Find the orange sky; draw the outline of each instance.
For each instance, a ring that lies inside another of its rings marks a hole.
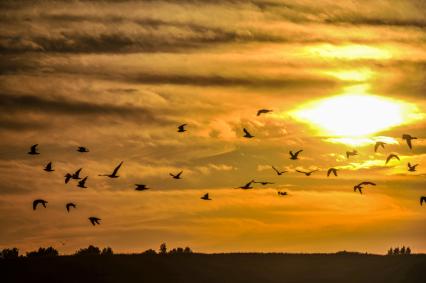
[[[0,188],[0,248],[16,246],[23,251],[53,245],[62,253],[70,253],[89,244],[112,247],[118,252],[139,252],[167,242],[170,247],[187,246],[201,252],[256,251],[299,252],[334,252],[342,249],[383,253],[392,246],[409,245],[414,252],[426,252],[426,206],[419,206],[419,197],[425,194],[426,159],[425,122],[426,5],[424,1],[273,1],[184,1],[38,1],[31,4],[26,1],[0,2],[0,177],[2,181]],[[79,189],[74,182],[64,185],[63,175],[81,168],[83,176],[89,175],[86,190]],[[275,183],[246,191],[233,189],[253,179]],[[97,175],[109,172],[123,159],[120,178],[111,180]],[[353,185],[366,180],[376,182],[377,186],[365,189],[363,195],[353,192]],[[31,211],[34,198],[47,199],[49,208]],[[406,132],[418,138],[411,151],[400,137]],[[29,145],[39,143],[40,156],[26,155]],[[301,160],[289,160],[288,151],[302,149]],[[91,215],[103,219],[100,226],[92,227],[87,219]],[[384,162],[388,153],[398,153],[402,161]],[[339,168],[339,177],[326,177],[326,170],[331,167]],[[133,191],[136,183],[146,184],[153,189],[143,192]],[[375,154],[373,148],[377,139],[389,143]],[[70,201],[77,203],[77,209],[68,214],[63,206]],[[50,160],[56,172],[46,173],[41,169]],[[242,130],[245,126],[256,138],[244,140]],[[168,173],[184,171],[182,180],[173,180]],[[256,111],[262,108],[273,109],[272,113],[256,117]],[[418,163],[417,172],[407,172],[407,162]],[[319,169],[308,178],[296,170]],[[345,151],[357,149],[360,154],[347,160]],[[81,145],[88,146],[90,153],[80,154],[74,150]],[[188,123],[187,132],[178,135],[176,126]],[[270,165],[290,171],[278,177]],[[209,192],[213,201],[200,201],[200,196]],[[288,197],[278,197],[276,191],[288,191]],[[345,97],[343,102],[328,99]]]

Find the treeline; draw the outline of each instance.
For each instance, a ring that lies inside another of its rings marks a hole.
[[[152,249],[149,249],[141,253],[145,255],[163,255],[186,254],[193,254],[192,250],[188,247],[183,248],[181,247],[174,248],[170,250],[167,249],[166,243],[162,243],[159,248],[158,252]],[[90,244],[87,248],[83,248],[76,251],[72,256],[110,256],[114,254],[112,248],[108,247],[101,249],[98,247],[91,245]],[[53,247],[43,248],[42,247],[37,250],[26,253],[25,257],[52,257],[59,256],[59,252]],[[5,248],[0,253],[0,258],[5,259],[9,259],[13,258],[24,257],[24,255],[19,255],[19,250],[16,248]]]
[[[387,255],[409,255],[411,254],[411,250],[410,247],[407,247],[403,246],[402,248],[397,247],[395,248],[391,248],[388,250]]]

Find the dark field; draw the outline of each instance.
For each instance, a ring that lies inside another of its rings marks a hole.
[[[1,273],[1,282],[194,282],[198,283],[209,282],[254,282],[258,283],[271,282],[337,282],[341,283],[358,282],[426,282],[426,255],[396,256],[354,255],[306,255],[284,254],[218,254],[212,255],[193,254],[189,255],[125,255],[103,256],[66,256],[47,258],[23,258],[0,261]]]

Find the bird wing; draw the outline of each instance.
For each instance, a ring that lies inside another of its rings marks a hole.
[[[46,169],[51,170],[52,168],[52,162],[50,162],[46,165]]]
[[[421,196],[423,197],[420,197],[420,203],[422,206],[423,202],[426,202],[426,197],[425,196]]]
[[[249,136],[251,136],[251,135],[246,128],[243,128],[244,133]]]
[[[298,150],[300,151],[298,151],[294,154],[296,157],[304,150]]]
[[[121,166],[122,166],[123,162],[122,160],[119,165],[115,168],[112,174],[112,175],[116,175]]]
[[[393,158],[395,158],[399,160],[401,159],[396,155],[394,154],[391,154],[387,157],[385,165],[386,164]]]
[[[74,175],[78,176],[80,173],[82,169],[83,168],[78,169],[74,174]]]
[[[279,172],[273,165],[272,168],[278,175],[279,173]]]
[[[33,203],[33,210],[36,210],[36,208],[39,202],[39,200],[34,200]]]
[[[329,168],[331,169],[328,169],[327,173],[327,177],[330,175],[333,170],[333,168]]]
[[[296,173],[297,172],[305,174],[308,172],[301,171],[296,169]]]
[[[363,182],[359,184],[360,186],[365,185],[371,185],[375,186],[376,184],[372,182],[370,182],[366,181],[368,182]]]
[[[36,151],[36,146],[37,148],[38,144],[35,144],[31,146],[31,151],[35,151],[34,152]]]
[[[65,174],[65,183],[67,184],[71,178],[73,176],[70,174],[68,172],[66,176]]]
[[[407,138],[406,140],[407,144],[408,145],[411,150],[412,148],[411,138]]]
[[[380,144],[377,142],[376,143],[374,149],[375,152],[377,152],[377,150]]]
[[[184,171],[180,171],[176,176],[176,177],[180,177],[183,172]]]

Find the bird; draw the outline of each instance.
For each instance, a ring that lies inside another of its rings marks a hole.
[[[260,116],[262,114],[266,114],[272,112],[273,112],[273,110],[265,109],[261,109],[257,111],[257,116]]]
[[[362,182],[355,186],[354,187],[354,192],[356,192],[356,190],[360,190],[359,191],[362,195],[362,190],[363,186],[369,185],[376,186],[376,184],[372,182],[366,181],[364,182]]]
[[[52,167],[52,162],[49,162],[45,167],[43,170],[47,172],[53,172],[54,171]]]
[[[358,155],[358,152],[355,150],[351,151],[347,151],[346,154],[348,160],[350,156],[353,156]]]
[[[276,172],[278,176],[281,176],[283,174],[287,172],[288,171],[280,171],[276,168],[273,166],[272,165],[272,169]]]
[[[88,218],[92,225],[95,226],[97,224],[99,225],[100,223],[99,222],[101,219],[97,217],[92,217],[94,216]]]
[[[182,179],[181,176],[181,174],[184,172],[182,171],[181,171],[177,174],[169,173],[170,175],[171,176],[175,179]]]
[[[332,168],[328,169],[327,173],[327,177],[329,177],[332,172],[336,177],[338,176],[337,173],[337,169],[335,168]]]
[[[90,151],[85,147],[81,146],[79,147],[78,147],[77,151],[82,153],[86,153]]]
[[[423,202],[426,202],[426,196],[421,196],[420,199],[420,203],[422,206]]]
[[[291,161],[292,160],[296,160],[298,159],[298,155],[304,150],[300,150],[294,153],[291,151],[289,151]]]
[[[98,175],[101,176],[106,176],[110,178],[118,178],[119,176],[117,175],[118,171],[122,165],[123,163],[123,161],[121,161],[118,166],[115,166],[117,167],[113,170],[112,174],[108,174]]]
[[[253,138],[254,136],[248,132],[249,131],[245,128],[243,128],[244,133],[245,133],[243,137],[248,138]]]
[[[285,192],[278,191],[278,195],[281,196],[287,196],[288,194],[289,193]]]
[[[408,169],[409,167],[408,171],[411,172],[415,172],[416,171],[416,167],[420,164],[417,164],[411,165],[409,161],[408,163]]]
[[[318,169],[314,170],[308,172],[297,170],[295,171],[297,172],[305,174],[307,176],[309,176],[314,172],[318,171]]]
[[[36,155],[40,154],[37,150],[37,148],[38,144],[35,144],[30,147],[30,151],[27,153],[31,155]]]
[[[386,148],[383,146],[387,143],[384,142],[378,141],[375,143],[374,150],[376,152],[378,151],[376,150],[380,147],[384,148],[382,149]]]
[[[397,156],[399,155],[394,154],[390,154],[387,158],[385,164],[386,164],[393,158],[398,159],[396,160],[400,160],[401,159]]]
[[[251,187],[251,185],[254,181],[255,180],[251,180],[251,181],[243,186],[237,188],[237,189],[241,189],[248,190],[246,189],[251,189],[254,187]]]
[[[178,131],[176,132],[182,133],[186,131],[185,126],[187,126],[187,124],[183,124],[179,126],[178,127]]]
[[[72,177],[73,176],[69,173],[66,173],[65,177],[64,175],[65,179],[65,184],[67,184]]]
[[[72,203],[68,203],[67,202],[66,207],[67,212],[70,212],[70,209],[71,207],[76,208],[76,204]]]
[[[86,176],[86,177],[78,182],[78,187],[83,188],[87,188],[85,185],[86,180],[87,182],[88,176]]]
[[[211,200],[209,197],[209,193],[207,193],[203,195],[200,199],[205,200]]]
[[[37,199],[33,201],[33,210],[36,210],[38,204],[42,204],[45,209],[46,207],[46,205],[48,202],[42,199]]]
[[[412,149],[412,142],[410,142],[414,139],[417,139],[417,137],[412,137],[411,135],[407,134],[403,134],[402,137],[403,140],[406,140],[406,142],[409,148]]]
[[[253,183],[255,183],[260,184],[264,186],[270,184],[275,184],[272,182],[264,181],[256,182],[258,181],[253,181]]]
[[[82,169],[81,167],[80,169],[79,169],[73,174],[72,175],[72,179],[77,179],[77,180],[81,179],[79,175]]]
[[[147,185],[141,184],[135,184],[136,187],[135,190],[140,191],[146,190],[151,189],[146,186]]]

